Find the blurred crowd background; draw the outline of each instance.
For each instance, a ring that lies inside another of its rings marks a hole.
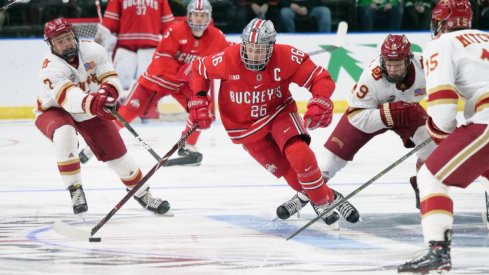
[[[406,31],[429,30],[430,26],[431,10],[438,0],[271,0],[209,0],[213,6],[213,14],[214,24],[226,33],[240,33],[244,27],[252,18],[257,17],[272,20],[278,32],[335,32],[339,21],[346,21],[349,25],[349,31],[358,32],[387,31]],[[0,37],[42,37],[42,23],[61,16],[68,18],[97,18],[97,12],[95,0],[21,0],[0,13]],[[470,0],[474,11],[473,28],[489,30],[489,0]],[[191,0],[168,0],[175,16],[186,16],[186,5]],[[109,0],[100,0],[101,11],[103,12]],[[11,1],[1,0],[1,6],[5,6]]]

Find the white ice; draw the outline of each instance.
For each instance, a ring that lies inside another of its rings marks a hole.
[[[69,194],[63,187],[57,169],[51,143],[34,127],[34,121],[0,121],[0,205],[2,213],[0,221],[0,274],[249,274],[396,274],[396,266],[415,256],[417,251],[424,249],[418,213],[414,206],[414,193],[408,182],[415,169],[415,157],[410,158],[350,199],[362,214],[363,223],[349,224],[342,219],[340,231],[333,231],[319,221],[289,241],[285,239],[316,216],[310,206],[305,207],[300,218],[295,216],[287,221],[274,220],[276,207],[294,195],[283,179],[278,180],[257,164],[241,147],[230,142],[219,122],[202,134],[198,147],[205,157],[200,167],[162,167],[149,181],[153,194],[171,202],[174,217],[159,217],[146,212],[131,198],[95,236],[103,238],[101,243],[83,242],[69,239],[53,231],[53,221],[61,220],[81,229],[90,230],[119,202],[126,192],[114,173],[102,163],[93,159],[82,167],[83,181],[87,196],[89,208],[84,221],[72,213]],[[484,193],[478,181],[465,190],[452,189],[455,211],[454,239],[452,248],[453,274],[489,274],[487,259],[489,234],[480,217],[485,208]],[[354,190],[408,152],[395,134],[387,133],[374,139],[361,150],[353,161],[328,184],[346,195]],[[184,122],[157,122],[148,124],[134,124],[135,129],[160,155],[164,154],[178,141]],[[152,168],[156,160],[125,130],[123,136],[130,151],[145,172]],[[314,141],[311,146],[321,160],[322,145],[334,127],[310,131]]]

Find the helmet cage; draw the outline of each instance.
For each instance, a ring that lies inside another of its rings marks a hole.
[[[44,27],[44,38],[46,42],[50,47],[52,53],[60,57],[65,60],[71,59],[77,56],[79,48],[78,43],[78,39],[75,31],[71,23],[69,23],[66,19],[62,18],[57,18],[46,23]],[[71,32],[75,41],[75,47],[65,50],[61,53],[57,53],[52,42],[55,38]]]
[[[193,0],[188,4],[187,9],[187,23],[191,29],[193,31],[198,32],[206,30],[209,25],[210,25],[212,13],[212,7],[209,1],[207,0]],[[191,17],[192,12],[193,13],[203,13],[207,14],[208,20],[202,24],[197,24],[192,22]]]
[[[272,57],[273,49],[276,39],[276,33],[272,21],[255,18],[244,29],[241,37],[242,41],[240,48],[240,56],[242,61],[247,69],[253,71],[259,71],[264,69],[271,58]]]
[[[411,64],[411,59],[413,56],[410,43],[405,35],[395,35],[389,34],[384,41],[381,47],[381,53],[380,57],[381,71],[383,76],[388,82],[395,83],[401,82],[405,78],[409,71],[409,68]],[[394,76],[389,75],[387,70],[386,61],[397,61],[399,60],[405,60],[405,64],[404,71],[402,74]]]

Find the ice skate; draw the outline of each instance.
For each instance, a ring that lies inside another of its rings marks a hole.
[[[137,196],[135,194],[134,198],[140,205],[152,212],[156,214],[166,214],[170,209],[170,205],[168,201],[164,201],[161,199],[152,197],[151,193],[150,192],[148,187],[141,195]]]
[[[297,194],[289,200],[278,207],[276,211],[277,216],[281,219],[284,220],[288,219],[291,216],[297,213],[299,218],[300,216],[300,210],[310,201],[308,200],[302,200]]]
[[[181,147],[179,149],[177,154],[181,157],[175,159],[169,160],[169,162],[168,166],[173,165],[195,166],[199,166],[202,162],[203,156],[197,149],[194,145],[191,145],[187,143],[186,143]],[[175,163],[171,163],[172,160]]]
[[[73,210],[74,214],[81,214],[85,212],[87,212],[88,208],[85,195],[81,184],[73,184],[68,187],[72,201]]]
[[[342,217],[346,220],[351,223],[355,223],[359,221],[360,217],[360,215],[357,209],[351,204],[347,201],[346,201],[336,207],[336,209]],[[344,198],[342,194],[333,189],[332,189],[334,193],[335,197],[334,201],[330,205],[335,204]]]

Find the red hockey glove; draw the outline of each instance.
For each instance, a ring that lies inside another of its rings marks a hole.
[[[100,94],[106,95],[106,96],[114,98],[117,101],[119,94],[118,90],[112,85],[106,82],[101,84],[99,89],[98,92]]]
[[[106,120],[113,120],[116,118],[112,114],[109,109],[116,107],[116,103],[115,99],[111,97],[107,97],[107,96],[101,93],[97,93],[92,95],[88,95],[83,99],[82,103],[82,107],[85,112],[96,116]]]
[[[179,70],[177,74],[177,79],[180,81],[188,83],[191,83],[191,69],[192,67],[190,63],[186,63],[181,66],[180,66]]]
[[[326,127],[330,125],[332,120],[333,109],[333,105],[332,101],[328,98],[322,97],[314,97],[309,100],[306,113],[304,115],[304,120],[306,128],[311,129],[315,129],[319,127]]]
[[[380,110],[381,118],[383,122],[387,127],[391,127],[395,126],[400,127],[405,127],[417,122],[418,122],[419,111],[418,108],[423,108],[417,103],[410,103],[402,101],[398,101],[391,103],[385,103],[379,108]]]
[[[426,123],[427,130],[432,139],[437,145],[439,144],[448,137],[449,133],[447,133],[439,129],[434,123],[431,117],[428,116]]]
[[[213,119],[209,111],[209,100],[207,96],[197,95],[193,95],[188,103],[189,113],[189,120],[193,123],[198,123],[199,124],[198,128],[202,129],[206,129],[210,128],[211,122],[212,124]]]

